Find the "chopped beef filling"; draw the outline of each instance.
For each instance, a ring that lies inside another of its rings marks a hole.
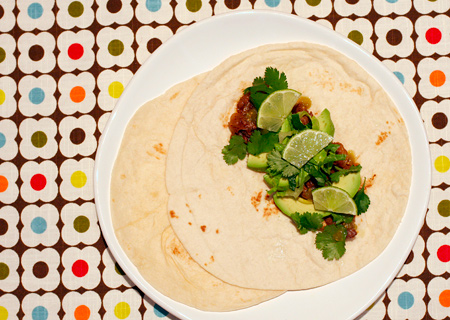
[[[228,126],[230,130],[232,135],[239,135],[243,137],[246,143],[250,138],[253,131],[257,129],[256,123],[257,121],[257,110],[250,101],[250,93],[248,93],[243,95],[240,99],[237,104],[236,112],[232,114]]]
[[[338,161],[335,162],[336,165],[344,169],[349,169],[354,163],[348,152],[341,143],[337,142],[333,142],[334,144],[338,144],[340,145],[336,152],[336,154],[342,154],[346,155],[346,159]]]

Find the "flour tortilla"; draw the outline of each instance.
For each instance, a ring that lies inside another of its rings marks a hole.
[[[168,154],[166,179],[169,196],[169,209],[178,217],[169,221],[176,234],[192,257],[207,271],[226,282],[248,288],[279,290],[296,290],[320,286],[342,278],[362,268],[380,254],[391,240],[404,214],[409,194],[411,175],[411,154],[407,131],[403,120],[386,92],[368,73],[355,62],[329,47],[305,43],[265,45],[233,56],[208,73],[189,99],[175,130]],[[357,219],[358,234],[355,240],[347,242],[345,255],[337,261],[326,261],[315,247],[313,232],[301,236],[289,218],[278,211],[270,200],[265,200],[265,191],[269,188],[264,184],[262,174],[246,169],[246,160],[230,166],[223,161],[221,150],[229,141],[230,133],[226,125],[244,88],[250,85],[255,77],[263,75],[269,65],[286,73],[290,88],[298,91],[312,100],[312,111],[317,114],[325,108],[329,108],[336,130],[335,139],[357,155],[357,160],[363,167],[361,173],[370,186],[366,191],[372,201],[368,211]]]
[[[168,146],[177,121],[188,98],[204,76],[204,74],[176,86],[161,96],[149,102],[140,108],[128,124],[112,174],[111,185],[111,205],[113,225],[118,240],[127,255],[148,283],[160,292],[177,301],[202,310],[213,311],[228,311],[248,307],[280,295],[284,291],[269,291],[246,289],[230,285],[216,278],[204,270],[191,258],[175,235],[170,225],[167,212],[167,202],[168,196],[165,186],[165,163]]]

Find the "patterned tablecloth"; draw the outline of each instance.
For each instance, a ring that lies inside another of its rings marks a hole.
[[[93,182],[94,159],[100,135],[117,100],[135,72],[158,47],[182,28],[215,14],[246,9],[268,9],[290,13],[316,21],[347,36],[382,61],[398,77],[417,104],[429,137],[433,168],[431,198],[424,226],[406,263],[386,292],[361,318],[366,319],[442,319],[450,317],[450,159],[450,131],[447,126],[450,115],[450,0],[444,0],[249,0],[96,0],[0,0],[0,320],[11,319],[158,319],[172,316],[138,291],[122,272],[108,251],[100,231],[94,205]]]

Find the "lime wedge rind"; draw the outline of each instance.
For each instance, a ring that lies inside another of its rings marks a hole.
[[[314,206],[316,210],[326,211],[353,215],[357,215],[357,207],[355,201],[351,197],[345,190],[336,187],[330,186],[318,188],[313,190],[312,194]]]

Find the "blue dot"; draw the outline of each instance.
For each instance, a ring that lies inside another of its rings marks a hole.
[[[278,6],[279,5],[281,0],[265,0],[266,5],[273,8]]]
[[[401,72],[395,71],[393,72],[396,77],[397,75],[397,77],[403,85],[405,83],[405,79],[403,74]]]
[[[406,292],[402,292],[398,297],[398,302],[399,306],[403,309],[410,309],[414,304],[414,297],[410,292],[404,291]]]
[[[47,228],[47,223],[45,219],[41,217],[35,217],[31,222],[31,230],[37,234],[41,234],[45,232]]]
[[[37,88],[33,88],[29,93],[29,100],[34,104],[39,104],[43,102],[45,98],[45,93],[41,88],[35,87]]]
[[[156,12],[160,9],[162,5],[161,0],[146,0],[146,6],[148,10],[152,12]]]
[[[6,138],[4,134],[0,132],[0,148],[2,148],[6,143]]]
[[[35,19],[36,19],[40,18],[43,14],[43,8],[41,4],[36,2],[31,4],[30,4],[27,11],[30,18]]]
[[[32,311],[32,319],[35,320],[47,320],[48,318],[48,312],[46,308],[42,306],[36,306]]]
[[[398,0],[385,0],[389,3],[394,3],[398,2]]]
[[[161,318],[166,317],[169,313],[167,311],[157,304],[155,304],[154,307],[154,312],[157,317]]]

